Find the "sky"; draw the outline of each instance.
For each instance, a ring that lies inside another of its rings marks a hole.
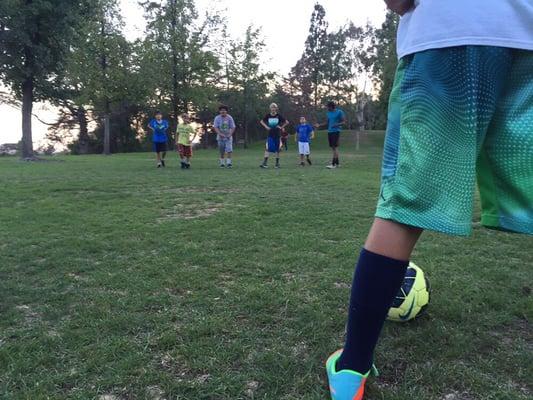
[[[250,24],[262,29],[266,45],[265,69],[286,74],[301,56],[308,31],[310,17],[316,0],[270,0],[263,3],[249,0],[195,0],[201,16],[207,10],[220,10],[226,17],[230,35],[234,37],[241,37]],[[352,20],[357,25],[363,25],[369,22],[378,27],[385,19],[385,6],[382,0],[319,0],[326,10],[326,17],[332,30]],[[2,126],[0,133],[0,143],[15,143],[21,139],[21,123],[20,110],[0,104],[0,119]],[[138,5],[137,0],[120,0],[122,12],[126,25],[125,30],[126,37],[131,40],[142,37],[145,27],[142,10]],[[53,122],[55,118],[54,110],[44,104],[35,104],[34,110],[44,122]],[[33,123],[34,146],[38,147],[39,143],[45,135],[47,127],[34,118]]]

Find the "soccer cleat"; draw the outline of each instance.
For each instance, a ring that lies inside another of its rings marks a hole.
[[[185,167],[186,169],[190,169],[191,168],[191,164],[189,163],[185,163]]]
[[[264,164],[262,164],[261,163],[260,168],[267,169],[268,169],[268,165]]]
[[[165,162],[165,160],[161,160],[161,163],[162,167],[166,167]]]
[[[227,164],[227,168],[230,169],[232,169],[233,165],[232,167],[232,164]]]
[[[337,167],[336,165],[330,164],[331,165],[327,165],[326,168],[329,169],[336,169]]]
[[[224,164],[220,164],[220,168],[225,168],[225,165]]]
[[[376,368],[373,366],[371,370],[367,374],[363,375],[354,371],[346,370],[336,371],[336,364],[343,350],[341,349],[331,355],[326,362],[326,367],[328,378],[331,397],[332,400],[362,400],[364,395],[365,385],[368,377],[372,372],[376,377],[378,374]]]
[[[300,162],[299,166],[300,165],[302,167],[306,166],[305,165],[305,163],[304,162]]]
[[[276,165],[275,168],[276,169],[280,169],[280,165]]]
[[[157,163],[157,168],[161,168],[162,166],[162,164],[161,163]]]
[[[307,161],[309,165],[312,165],[312,162],[310,158],[307,158]]]
[[[185,169],[186,167],[186,163],[182,162],[181,163],[181,169]]]

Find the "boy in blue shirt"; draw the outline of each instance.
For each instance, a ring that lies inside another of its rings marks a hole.
[[[314,139],[314,129],[311,125],[307,123],[306,118],[302,116],[300,119],[300,124],[297,126],[296,131],[295,139],[298,143],[299,152],[300,156],[300,166],[305,166],[304,157],[306,158],[309,165],[313,165],[310,158],[310,143],[311,139]]]
[[[148,127],[152,132],[152,138],[154,151],[156,152],[157,162],[157,168],[165,167],[165,160],[167,148],[167,144],[168,140],[167,132],[169,125],[168,121],[163,119],[160,111],[155,112],[155,118],[150,121]]]
[[[340,166],[339,161],[339,154],[338,150],[341,128],[341,127],[346,121],[345,115],[342,110],[337,108],[335,101],[329,101],[327,104],[328,113],[327,111],[328,142],[332,150],[332,163],[326,167],[329,169],[334,169]],[[327,124],[317,124],[315,126],[318,130],[321,126],[325,126]]]

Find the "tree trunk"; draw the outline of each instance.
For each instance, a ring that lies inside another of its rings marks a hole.
[[[22,159],[33,159],[34,157],[32,134],[32,119],[33,97],[34,84],[33,77],[27,77],[22,84]]]
[[[83,106],[82,106],[77,109],[76,116],[78,123],[79,127],[78,150],[79,154],[89,154],[89,143],[88,124],[86,115],[86,111]]]
[[[106,109],[106,113],[104,116],[104,133],[103,154],[105,155],[109,155],[111,154],[110,147],[110,116]]]
[[[176,0],[171,0],[171,10],[172,14],[171,18],[172,36],[171,50],[172,52],[172,93],[171,97],[172,109],[171,132],[171,146],[174,147],[175,145],[175,140],[174,140],[177,129],[179,108],[178,101],[178,57],[175,40],[177,39],[173,36],[176,34],[177,24],[177,7]]]

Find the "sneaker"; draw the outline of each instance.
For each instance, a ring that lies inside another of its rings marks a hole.
[[[269,168],[268,165],[264,164],[262,164],[261,163],[260,168],[267,169]]]
[[[329,164],[331,165],[327,165],[326,168],[329,169],[336,169],[337,167],[337,165]]]
[[[363,375],[354,371],[346,370],[336,371],[336,364],[343,350],[338,350],[329,357],[326,363],[326,367],[331,397],[332,400],[363,400],[366,381],[371,373],[376,376],[378,375],[377,370],[374,365],[372,368],[367,374]]]
[[[162,167],[166,167],[165,162],[165,160],[161,160],[161,163]]]

